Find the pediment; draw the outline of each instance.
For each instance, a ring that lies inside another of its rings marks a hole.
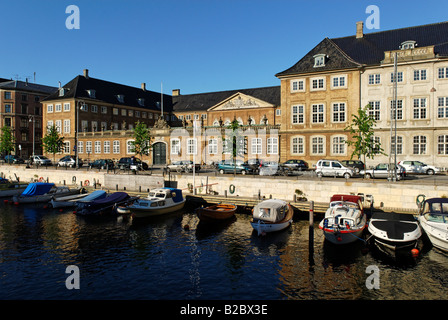
[[[208,111],[220,111],[231,110],[248,109],[263,108],[274,107],[274,105],[265,101],[261,100],[245,94],[239,92],[209,108]]]

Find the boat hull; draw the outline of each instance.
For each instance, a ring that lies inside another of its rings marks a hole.
[[[50,203],[53,208],[73,207],[77,205],[77,200],[80,200],[86,197],[89,194],[85,193],[87,194],[71,195],[73,196],[62,197],[50,200]]]
[[[281,231],[287,228],[292,224],[293,216],[294,212],[292,207],[288,204],[288,210],[285,217],[281,220],[277,222],[269,222],[258,219],[253,218],[251,222],[251,225],[255,231],[257,231],[258,235],[261,235],[269,233]]]
[[[428,237],[432,245],[437,248],[444,251],[448,252],[448,224],[442,223],[438,223],[429,221],[423,216],[419,217],[420,224],[425,233]]]
[[[139,207],[135,205],[132,205],[120,210],[117,209],[117,212],[121,212],[123,214],[130,214],[134,218],[143,218],[148,217],[157,216],[170,213],[183,209],[186,201],[185,199],[171,206],[161,207],[150,208],[146,207]],[[129,210],[124,210],[127,208]]]
[[[237,209],[237,206],[228,204],[219,204],[215,205],[196,209],[196,212],[200,220],[209,222],[226,220],[234,217],[235,213]]]
[[[79,189],[75,190],[71,190],[67,192],[62,192],[50,193],[42,195],[30,196],[29,197],[23,196],[17,196],[13,197],[13,201],[17,203],[37,203],[48,202],[52,199],[55,199],[66,196],[78,194],[81,193]]]
[[[326,240],[327,240],[332,243],[340,245],[352,243],[360,239],[362,236],[365,226],[355,230],[341,231],[335,231],[331,229],[327,229],[323,228],[322,223],[319,226],[320,229],[322,229]]]
[[[11,197],[20,195],[23,191],[27,188],[28,184],[13,184],[6,186],[2,186],[0,189],[0,197]]]

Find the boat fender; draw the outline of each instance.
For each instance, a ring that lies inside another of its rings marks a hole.
[[[416,204],[419,205],[425,201],[426,196],[423,194],[421,194],[417,196],[416,200]]]
[[[235,191],[235,187],[232,183],[229,187],[229,191],[232,195]]]
[[[90,184],[89,180],[85,180],[84,182],[84,186],[89,186]]]
[[[76,183],[76,176],[73,176],[72,178],[72,182],[75,183]]]
[[[41,176],[38,180],[38,182],[44,182],[44,178],[42,177]]]

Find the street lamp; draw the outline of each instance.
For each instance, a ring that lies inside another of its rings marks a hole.
[[[32,151],[33,149],[32,153],[33,159],[34,161],[35,149],[35,115],[29,115],[29,122],[32,122],[33,130],[33,142]]]
[[[76,169],[77,169],[79,165],[78,154],[78,141],[79,123],[79,110],[81,106],[85,106],[85,102],[83,100],[79,100],[76,104],[76,124],[75,143],[75,147],[74,145],[75,153]]]

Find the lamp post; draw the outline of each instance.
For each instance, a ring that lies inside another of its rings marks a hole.
[[[77,170],[79,165],[78,148],[78,141],[79,123],[79,111],[80,107],[85,105],[85,102],[82,100],[78,100],[76,104],[76,124],[75,143],[75,158],[76,168]]]
[[[32,153],[33,159],[34,161],[35,149],[35,115],[29,115],[29,122],[32,122],[33,130],[33,142],[32,151],[33,149]]]

